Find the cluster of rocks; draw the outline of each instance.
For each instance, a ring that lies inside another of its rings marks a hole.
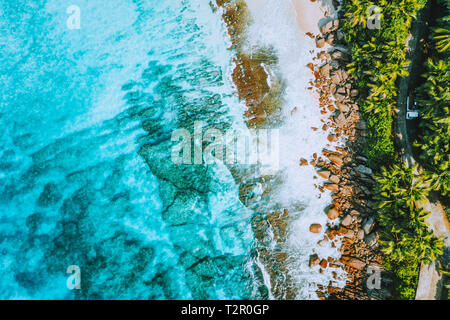
[[[333,204],[326,210],[330,222],[326,227],[325,237],[318,243],[331,241],[331,246],[335,248],[341,238],[342,245],[338,249],[342,254],[341,259],[321,258],[315,254],[310,256],[310,267],[320,265],[320,272],[327,268],[342,268],[347,272],[348,278],[345,288],[336,288],[331,281],[327,288],[319,287],[318,296],[322,299],[328,298],[347,299],[385,299],[390,296],[389,287],[390,278],[382,268],[383,258],[378,240],[380,235],[376,223],[376,204],[373,200],[373,191],[375,183],[372,176],[372,170],[368,167],[367,160],[364,156],[365,134],[365,122],[360,116],[357,100],[359,93],[354,86],[354,81],[345,68],[351,59],[348,50],[343,42],[343,37],[339,30],[340,19],[330,21],[320,28],[322,34],[315,37],[317,48],[322,49],[327,43],[330,49],[320,51],[314,59],[314,63],[306,65],[314,73],[315,79],[311,84],[310,90],[315,90],[319,95],[321,113],[329,115],[328,121],[324,121],[321,129],[329,133],[328,141],[340,143],[331,150],[323,150],[322,155],[313,154],[313,160],[300,159],[300,165],[313,165],[321,178],[325,179],[326,183],[315,186],[322,192],[328,190],[332,192]],[[366,272],[369,267],[373,270],[378,270],[383,273],[385,282],[380,290],[367,289],[366,280],[371,275]],[[320,233],[324,226],[315,223],[309,227],[311,233]],[[340,218],[340,223],[335,222]]]

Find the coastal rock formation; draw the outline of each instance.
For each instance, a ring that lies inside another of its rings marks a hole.
[[[339,216],[340,215],[338,210],[335,208],[333,208],[329,210],[327,214],[328,218],[331,220],[337,219]]]
[[[332,222],[326,231],[324,241],[332,241],[332,246],[337,236],[342,238],[342,246],[338,249],[343,255],[337,262],[330,258],[326,268],[341,268],[348,272],[347,285],[343,288],[334,287],[332,281],[327,288],[319,286],[318,296],[322,299],[329,297],[340,299],[384,299],[390,295],[389,290],[385,288],[376,293],[367,289],[365,282],[368,277],[367,271],[367,265],[372,264],[382,265],[383,257],[377,241],[379,237],[375,222],[376,206],[373,200],[373,189],[374,181],[372,177],[373,172],[367,165],[367,159],[364,153],[366,124],[360,115],[357,100],[359,92],[354,86],[354,81],[345,69],[351,58],[350,51],[343,42],[343,34],[339,35],[339,20],[332,20],[323,25],[321,29],[322,34],[315,39],[324,39],[333,46],[328,52],[322,51],[317,54],[318,63],[308,66],[316,76],[316,80],[312,84],[320,96],[321,113],[329,114],[329,121],[324,123],[322,129],[328,132],[328,140],[332,143],[341,143],[345,145],[335,146],[335,150],[322,150],[326,159],[316,158],[309,163],[317,169],[317,175],[326,180],[319,189],[332,191],[333,202],[326,214]],[[389,283],[390,274],[383,274],[386,279],[385,283]],[[335,226],[340,216],[344,217],[340,222],[340,226]],[[313,264],[318,262],[316,258]]]
[[[312,224],[309,229],[311,231],[309,232],[316,233],[320,233],[322,229],[322,225],[320,224]]]

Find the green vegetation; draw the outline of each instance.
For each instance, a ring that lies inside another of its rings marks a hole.
[[[419,103],[421,115],[420,131],[420,139],[417,144],[422,150],[421,157],[432,181],[432,188],[437,191],[443,196],[443,200],[447,200],[447,205],[450,205],[448,198],[450,190],[450,61],[449,57],[450,51],[450,40],[448,32],[450,29],[450,0],[440,1],[445,9],[445,16],[437,20],[437,26],[434,30],[431,41],[430,56],[426,63],[426,73],[423,75],[426,79],[425,83],[416,90],[417,100]],[[448,30],[445,38],[443,30]]]
[[[445,7],[445,15],[438,20],[438,27],[434,29],[434,35],[433,39],[436,40],[436,49],[440,52],[447,52],[447,55],[450,48],[450,0],[442,0],[438,3],[444,7]]]
[[[360,105],[367,123],[368,135],[367,155],[371,166],[375,168],[391,164],[394,159],[394,145],[392,137],[392,126],[395,109],[397,92],[396,81],[398,77],[407,76],[406,41],[412,20],[420,9],[425,5],[426,0],[380,0],[376,1],[358,0],[343,0],[343,10],[347,18],[343,27],[347,43],[351,44],[352,62],[348,67],[356,80],[356,83],[361,94]],[[371,5],[380,7],[381,29],[369,29],[366,25]]]
[[[449,282],[450,271],[442,269],[439,271],[444,275],[444,279],[446,280],[444,283],[444,287],[446,288],[447,292],[447,300],[450,300],[450,280]]]
[[[393,165],[390,169],[383,168],[381,174],[375,178],[378,182],[377,189],[377,200],[379,200],[379,222],[384,227],[380,243],[384,246],[383,251],[385,255],[385,267],[393,271],[396,276],[396,285],[399,299],[414,299],[420,265],[422,262],[431,263],[438,255],[442,254],[443,241],[434,237],[433,232],[428,230],[425,220],[429,214],[417,205],[426,198],[430,189],[428,180],[423,176],[414,174],[414,168],[408,168],[397,165]]]
[[[425,219],[429,214],[419,207],[420,202],[425,199],[431,190],[440,190],[443,195],[448,195],[449,179],[449,102],[449,68],[448,57],[439,60],[428,60],[427,82],[420,89],[421,93],[419,103],[424,106],[422,112],[424,120],[422,139],[420,145],[423,151],[423,157],[427,159],[428,166],[422,174],[415,174],[414,168],[407,168],[396,158],[392,133],[393,117],[396,111],[397,79],[408,75],[407,67],[409,62],[406,58],[406,45],[412,21],[427,2],[426,0],[344,0],[342,8],[347,18],[343,25],[346,42],[351,46],[352,62],[347,66],[355,80],[360,93],[359,105],[367,122],[367,135],[368,139],[366,153],[371,167],[380,173],[376,177],[378,183],[376,188],[379,211],[378,221],[383,227],[383,233],[380,240],[385,254],[385,268],[394,272],[398,299],[414,299],[421,263],[429,263],[442,253],[443,244],[442,239],[438,239],[428,229]],[[450,45],[448,18],[443,18],[442,22],[448,23],[434,30],[434,37],[437,49],[440,53],[447,52]],[[367,29],[369,9],[374,4],[381,9],[381,29]],[[450,0],[445,0],[447,6]]]

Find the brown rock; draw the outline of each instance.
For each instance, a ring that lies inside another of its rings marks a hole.
[[[334,20],[330,21],[324,25],[320,27],[320,30],[322,34],[325,34],[333,31],[337,29],[339,24],[339,21],[337,20]]]
[[[335,30],[339,28],[339,23],[341,22],[337,19],[333,20],[333,29]]]
[[[364,238],[364,230],[360,229],[359,229],[357,233],[357,237],[359,240],[363,240]]]
[[[347,215],[341,222],[341,225],[346,227],[350,226],[353,220],[352,216],[351,215]]]
[[[339,113],[339,115],[334,117],[335,118],[333,118],[336,124],[340,127],[344,127],[347,123],[347,119],[344,115],[343,113]]]
[[[349,56],[338,50],[336,50],[331,54],[331,58],[336,59],[334,60],[345,61],[350,61],[350,60]]]
[[[310,256],[309,262],[309,266],[310,268],[315,266],[319,265],[320,261],[320,259],[317,254],[314,254]]]
[[[316,173],[321,177],[325,179],[328,179],[331,173],[331,172],[327,170],[323,170]]]
[[[321,51],[318,55],[318,58],[322,60],[327,60],[331,58],[329,57],[331,57],[329,53],[325,51]]]
[[[366,265],[366,263],[362,261],[357,258],[352,257],[348,256],[342,256],[340,260],[340,262],[350,267],[358,270],[362,270]]]
[[[319,224],[314,223],[313,225],[312,223],[309,229],[310,232],[313,233],[320,233],[322,229],[322,226]]]
[[[336,92],[336,84],[332,83],[331,82],[329,89],[330,93],[333,94]]]
[[[351,97],[355,98],[356,97],[359,95],[359,91],[356,89],[352,89],[350,93]]]
[[[341,102],[337,102],[336,105],[339,110],[343,113],[346,113],[350,111],[350,107],[346,104]]]
[[[325,39],[321,38],[316,38],[316,47],[319,48],[323,48],[325,44]]]
[[[337,137],[335,134],[330,134],[327,138],[329,142],[332,142],[336,141]]]
[[[336,194],[337,193],[339,192],[339,186],[336,184],[325,184],[324,187],[332,192]]]
[[[341,88],[337,89],[336,93],[338,93],[342,95],[346,95],[347,93],[346,88],[344,87],[339,87]]]
[[[354,231],[350,229],[348,229],[344,234],[343,232],[343,236],[346,238],[353,238],[355,235]]]
[[[331,33],[330,32],[326,38],[326,43],[330,44],[330,46],[333,42],[335,37],[334,38],[334,34]]]
[[[328,78],[330,77],[330,72],[331,68],[329,64],[327,63],[320,67],[320,73],[323,77]]]
[[[302,158],[300,160],[300,166],[304,166],[308,165],[308,161],[306,159]]]
[[[358,211],[354,210],[353,209],[350,213],[350,215],[352,215],[354,217],[358,217],[360,214]]]
[[[331,175],[329,178],[330,181],[336,184],[338,184],[340,182],[340,178],[336,175]]]
[[[334,74],[338,77],[340,82],[346,81],[347,80],[349,76],[348,75],[345,71],[341,69],[336,69],[338,70],[335,70]]]
[[[342,166],[343,165],[343,161],[341,157],[335,154],[330,154],[327,158],[334,163],[339,166]]]
[[[341,79],[339,78],[337,74],[333,73],[331,76],[331,82],[336,85],[340,84]]]
[[[337,209],[333,208],[332,208],[328,210],[327,217],[331,220],[333,220],[339,217],[340,214]]]
[[[328,265],[328,264],[327,260],[323,259],[321,260],[319,266],[320,264],[321,268],[326,269]]]
[[[337,102],[341,102],[341,103],[345,101],[347,97],[345,94],[343,94],[336,92],[334,95],[335,98]]]

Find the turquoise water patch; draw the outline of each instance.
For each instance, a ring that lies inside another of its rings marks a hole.
[[[3,129],[0,138],[0,299],[226,299],[257,298],[251,253],[253,238],[250,224],[251,212],[240,203],[236,184],[227,168],[219,165],[177,166],[170,161],[171,133],[178,128],[191,128],[194,121],[201,120],[208,126],[226,128],[242,125],[235,118],[239,105],[227,76],[233,55],[228,49],[221,20],[204,1],[108,1],[104,0],[66,1],[17,1],[1,1],[0,40],[3,55],[0,59],[0,124]],[[81,271],[81,290],[68,290],[66,269],[71,265],[79,266]],[[70,15],[65,11],[71,4],[80,8],[80,29],[69,29],[66,22]]]

